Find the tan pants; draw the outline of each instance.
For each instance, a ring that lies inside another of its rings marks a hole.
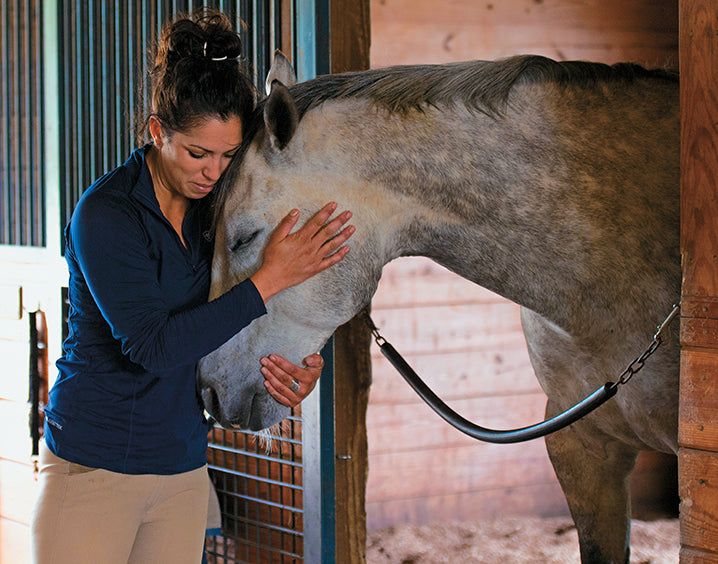
[[[206,467],[176,475],[126,475],[74,464],[57,457],[43,443],[40,455],[39,495],[33,511],[31,527],[33,564],[199,564],[202,558],[210,483]]]

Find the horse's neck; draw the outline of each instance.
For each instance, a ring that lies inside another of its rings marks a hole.
[[[534,148],[518,143],[513,121],[500,121],[487,118],[483,136],[464,139],[457,138],[468,133],[449,125],[457,133],[452,138],[449,132],[437,138],[415,132],[406,135],[396,150],[375,151],[370,168],[376,171],[370,179],[385,188],[384,219],[396,229],[386,236],[388,260],[404,255],[427,256],[465,278],[532,309],[544,312],[554,301],[558,310],[564,284],[576,283],[582,257],[574,256],[572,261],[562,261],[574,235],[569,225],[557,224],[562,215],[557,208],[563,204],[563,192],[569,186],[547,186],[547,171],[552,165],[540,165],[543,158]],[[555,174],[561,175],[561,167],[556,165]]]
[[[304,118],[308,137],[304,146],[315,152],[322,171],[331,169],[337,182],[326,182],[334,191],[347,187],[347,196],[363,206],[368,226],[385,262],[402,255],[428,256],[465,278],[544,315],[564,328],[572,323],[565,319],[573,314],[580,324],[588,301],[598,315],[616,307],[642,308],[638,294],[673,294],[680,281],[678,246],[678,152],[680,131],[675,91],[652,85],[632,93],[628,87],[611,91],[565,93],[560,99],[541,86],[516,87],[506,111],[499,119],[460,107],[438,110],[431,107],[407,116],[385,113],[357,100],[327,104]]]
[[[527,115],[508,115],[504,120],[449,113],[444,124],[431,123],[429,132],[419,128],[392,139],[390,131],[374,146],[363,149],[371,161],[363,173],[385,189],[388,206],[395,206],[389,259],[402,255],[425,255],[465,278],[544,315],[564,328],[574,323],[567,317],[581,318],[588,302],[598,312],[638,303],[637,292],[673,293],[673,279],[678,280],[677,209],[677,120],[666,117],[665,139],[652,139],[616,125],[615,139],[606,138],[605,125],[572,124],[570,114],[562,125],[570,134],[555,134],[530,108]],[[591,137],[600,137],[605,144],[622,147],[619,161]],[[655,264],[664,264],[670,275],[655,273]],[[590,157],[585,147],[594,144]],[[394,140],[397,149],[387,150]]]

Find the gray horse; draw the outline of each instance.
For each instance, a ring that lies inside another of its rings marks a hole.
[[[224,426],[262,429],[277,423],[288,413],[264,391],[258,359],[273,352],[296,362],[319,349],[334,331],[370,302],[385,264],[400,256],[423,255],[456,273],[521,305],[523,326],[533,367],[548,398],[546,416],[554,416],[617,375],[641,352],[680,295],[679,214],[679,88],[676,74],[624,64],[560,63],[542,57],[524,56],[498,61],[400,67],[326,76],[288,88],[277,81],[249,125],[241,157],[228,170],[217,229],[211,296],[216,297],[256,271],[268,233],[293,206],[306,218],[331,199],[352,210],[356,230],[348,257],[338,265],[270,300],[269,312],[200,363],[199,380],[207,408]],[[670,336],[642,371],[595,413],[546,439],[548,451],[578,530],[582,563],[629,562],[630,509],[628,478],[640,450],[677,451],[679,347],[675,323]],[[293,78],[274,69],[271,76],[288,85]]]

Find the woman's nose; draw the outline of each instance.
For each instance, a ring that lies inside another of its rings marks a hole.
[[[218,180],[222,172],[220,159],[211,159],[204,168],[203,173],[207,179],[214,183]]]

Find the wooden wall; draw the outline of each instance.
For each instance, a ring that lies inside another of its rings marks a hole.
[[[681,74],[682,136],[681,158],[682,178],[681,192],[682,222],[681,242],[684,272],[681,333],[681,394],[679,418],[679,465],[681,476],[681,564],[718,564],[718,521],[715,516],[718,503],[718,320],[718,194],[718,87],[718,0],[686,0],[681,3],[680,25],[681,39]]]
[[[60,280],[65,270],[60,261],[49,258],[47,250],[0,247],[0,357],[3,361],[0,376],[0,477],[0,562],[29,563],[29,526],[31,509],[36,495],[36,484],[31,457],[31,441],[28,424],[29,418],[28,391],[29,387],[29,312],[40,308],[46,312],[48,323],[61,327]],[[60,333],[56,330],[50,337],[48,358],[56,359],[60,349]]]
[[[367,488],[367,527],[371,529],[404,522],[419,523],[444,520],[487,518],[510,514],[567,515],[567,509],[541,439],[519,445],[492,445],[476,442],[449,427],[424,405],[373,346],[373,378],[367,420],[369,452],[369,476]],[[470,59],[491,59],[521,53],[536,53],[559,59],[582,59],[606,62],[634,61],[651,66],[678,66],[678,1],[620,0],[483,0],[371,0],[371,67],[399,64],[445,62]],[[463,415],[488,427],[505,428],[530,424],[542,419],[546,399],[533,376],[520,326],[518,306],[461,279],[424,258],[399,259],[386,267],[372,306],[374,319],[387,339],[397,347],[435,390]],[[665,490],[664,480],[675,480],[675,457],[642,456],[633,477],[635,506],[662,511],[656,490]]]

